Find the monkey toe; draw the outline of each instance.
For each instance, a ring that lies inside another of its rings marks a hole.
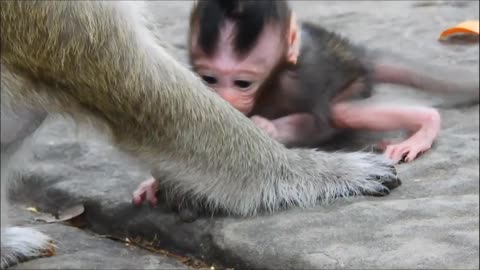
[[[392,190],[400,186],[402,183],[398,176],[396,168],[392,165],[387,166],[392,174],[392,176],[377,176],[375,177],[377,181],[381,182],[382,185],[387,188],[380,191],[374,193],[380,193],[377,195],[371,195],[374,196],[384,196],[389,194],[391,189]]]
[[[392,190],[400,186],[401,184],[401,180],[397,178],[395,180],[391,181],[386,181],[382,183],[382,184],[384,188],[381,189],[376,191],[368,191],[362,193],[367,196],[382,197],[389,195],[391,191]]]
[[[382,184],[390,190],[392,190],[402,185],[401,179],[397,178],[391,181],[386,181],[382,183]]]
[[[397,176],[397,171],[395,167],[396,166],[390,165],[388,165],[388,167],[391,173],[395,176]]]
[[[400,186],[402,183],[400,179],[396,177],[397,178],[391,178],[391,180],[382,182],[383,188],[379,190],[373,191],[365,191],[361,193],[367,196],[381,197],[389,195],[391,191],[392,190]]]
[[[146,200],[152,207],[156,205],[157,203],[156,193],[158,189],[158,183],[155,178],[151,177],[151,178],[141,183],[138,187],[133,193],[132,203],[135,205],[140,205]]]
[[[368,196],[378,197],[382,197],[386,196],[390,194],[390,191],[387,189],[383,189],[380,191],[367,191],[363,192],[362,191],[363,195]]]
[[[394,172],[391,172],[395,175],[392,177],[388,177],[388,179],[382,178],[377,177],[377,179],[381,180],[382,185],[386,187],[390,190],[394,189],[400,186],[402,184],[401,180],[397,177],[396,169]]]
[[[153,207],[157,205],[157,203],[156,190],[151,188],[146,191],[146,199],[151,207]]]
[[[397,172],[396,168],[392,165],[387,165],[390,172],[391,172],[392,176],[375,176],[375,179],[382,182],[383,183],[385,183],[399,181]]]

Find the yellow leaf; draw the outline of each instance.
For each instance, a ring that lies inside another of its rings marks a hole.
[[[34,207],[29,207],[25,209],[28,211],[30,211],[35,213],[39,213],[37,209]]]
[[[439,39],[442,40],[446,39],[451,36],[454,35],[462,34],[467,35],[479,35],[479,26],[480,24],[478,20],[469,20],[471,21],[466,21],[459,24],[453,27],[444,30],[440,35]]]

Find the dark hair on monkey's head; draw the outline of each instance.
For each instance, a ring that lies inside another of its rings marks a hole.
[[[194,13],[197,18],[199,38],[198,43],[201,48],[206,54],[210,56],[215,52],[220,36],[220,31],[226,20],[231,20],[235,25],[235,35],[233,41],[234,50],[238,55],[242,56],[249,52],[254,46],[267,23],[272,23],[279,24],[284,30],[290,23],[291,11],[287,1],[281,0],[204,0],[197,3]]]

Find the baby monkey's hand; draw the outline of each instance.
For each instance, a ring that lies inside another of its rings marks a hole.
[[[277,139],[278,137],[278,131],[277,127],[273,124],[273,122],[263,117],[255,115],[250,118],[257,127],[265,131],[268,135],[274,139]]]

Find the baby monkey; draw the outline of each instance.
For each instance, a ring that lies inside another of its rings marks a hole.
[[[396,105],[363,104],[356,102],[371,96],[373,83],[395,83],[433,92],[454,94],[464,96],[468,95],[478,103],[478,81],[474,75],[465,79],[455,78],[458,82],[447,81],[443,75],[436,78],[420,70],[415,70],[410,66],[403,66],[391,59],[387,61],[380,54],[371,52],[352,44],[347,40],[321,27],[308,23],[298,24],[292,11],[286,1],[228,1],[211,0],[197,2],[192,11],[190,20],[189,55],[192,67],[211,88],[238,110],[249,117],[259,127],[288,147],[316,147],[341,131],[356,129],[383,131],[406,129],[413,134],[401,143],[381,143],[386,156],[396,162],[413,160],[420,154],[430,148],[439,131],[441,119],[436,109],[427,107],[404,107]]]

